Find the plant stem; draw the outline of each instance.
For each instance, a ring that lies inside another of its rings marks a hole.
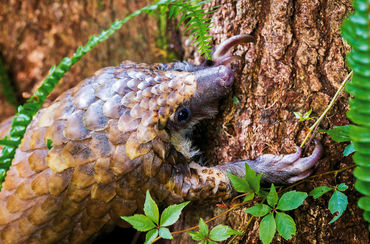
[[[300,146],[302,149],[305,144],[311,137],[310,137],[313,131],[315,131],[319,124],[328,112],[332,107],[337,99],[339,95],[345,86],[347,82],[351,77],[353,73],[353,71],[351,71],[344,80],[338,89],[327,108],[325,110],[317,120],[310,128],[309,131],[304,140]]]

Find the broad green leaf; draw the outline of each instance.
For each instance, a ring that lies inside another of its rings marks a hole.
[[[188,231],[187,233],[191,236],[193,240],[198,241],[204,240],[205,238],[199,233],[201,232],[196,232]]]
[[[165,209],[162,213],[160,221],[160,226],[168,226],[174,224],[178,219],[180,215],[183,208],[190,203],[188,200],[187,202],[183,202],[185,203],[171,205]]]
[[[328,192],[332,190],[332,188],[327,186],[319,186],[312,190],[309,194],[309,196],[311,196],[315,199],[319,198],[319,197]]]
[[[355,152],[356,150],[354,147],[353,143],[352,143],[348,145],[347,145],[344,150],[343,153],[344,156],[347,156]]]
[[[349,188],[348,187],[345,183],[344,183],[342,183],[338,185],[337,188],[339,191],[344,191]]]
[[[208,226],[201,217],[199,223],[199,231],[202,237],[207,237],[209,232]]]
[[[271,211],[272,210],[268,205],[262,204],[255,204],[255,205],[245,210],[246,213],[252,214],[252,215],[257,217],[261,217],[265,215]]]
[[[349,136],[349,131],[350,125],[347,125],[343,126],[334,126],[332,129],[326,130],[323,131],[325,132],[331,136],[334,141],[339,142],[344,142],[349,141],[351,140]]]
[[[173,239],[173,237],[168,228],[162,227],[159,230],[159,236],[160,236],[164,239]]]
[[[260,188],[260,182],[262,175],[262,174],[257,175],[255,171],[251,169],[249,165],[246,162],[245,165],[245,169],[246,173],[245,178],[249,184],[249,185],[255,192],[259,192]]]
[[[370,211],[370,197],[366,196],[367,197],[361,197],[358,202],[358,206],[362,209],[366,211]]]
[[[154,238],[155,240],[158,236],[158,229],[154,229],[152,230],[148,232],[147,231],[146,238],[144,244],[149,244],[154,241]]]
[[[218,243],[211,240],[208,240],[208,244],[216,244]]]
[[[249,192],[253,191],[252,190],[247,181],[244,179],[231,174],[232,173],[226,172],[228,177],[230,180],[232,184],[234,189],[238,192],[244,193]]]
[[[253,200],[255,195],[254,192],[250,192],[252,193],[249,193],[244,197],[243,202],[247,202],[248,201]]]
[[[263,218],[260,224],[259,231],[259,237],[261,241],[262,239],[263,244],[267,244],[271,243],[276,231],[276,223],[272,213],[269,214]]]
[[[353,175],[359,180],[370,182],[370,167],[363,167],[359,166],[361,167],[356,167],[353,172]]]
[[[144,211],[145,215],[149,217],[154,223],[158,225],[159,221],[159,212],[158,207],[154,200],[151,197],[151,196],[148,189],[146,192],[146,197],[144,205]]]
[[[298,192],[294,190],[295,191],[290,191],[283,194],[278,203],[277,208],[278,209],[284,211],[292,210],[298,208],[303,202],[307,197],[307,193],[303,192]]]
[[[278,201],[278,195],[275,188],[274,184],[272,184],[270,190],[269,194],[267,196],[267,201],[270,206],[275,207]]]
[[[152,229],[156,227],[156,226],[150,218],[142,214],[136,214],[133,216],[128,216],[120,217],[132,225],[134,229],[139,230],[137,231],[145,232]]]
[[[207,241],[206,240],[202,240],[197,244],[207,244]]]
[[[209,238],[214,241],[223,241],[227,239],[231,236],[234,235],[239,235],[244,233],[242,233],[232,229],[231,227],[224,225],[216,225],[211,231],[209,235]]]
[[[328,206],[331,213],[337,215],[328,223],[330,224],[336,221],[343,213],[347,207],[348,203],[348,201],[347,196],[339,191],[335,191],[329,201],[329,206]]]
[[[280,235],[286,240],[289,240],[293,237],[291,236],[296,234],[296,226],[294,220],[288,215],[284,213],[280,212],[276,212],[276,223],[277,229]]]

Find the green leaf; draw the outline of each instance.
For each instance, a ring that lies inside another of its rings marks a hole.
[[[356,151],[352,142],[351,144],[347,145],[344,150],[343,153],[344,156],[347,156],[355,152]]]
[[[349,130],[351,125],[347,125],[343,126],[334,126],[332,129],[326,130],[323,131],[325,132],[331,136],[334,141],[339,142],[344,142],[349,141],[351,140],[349,136]]]
[[[188,200],[187,202],[183,202],[185,203],[171,205],[165,209],[162,213],[160,221],[160,226],[168,226],[174,224],[178,219],[180,215],[183,208],[190,203]]]
[[[257,217],[261,217],[265,215],[271,211],[272,210],[268,205],[262,204],[255,204],[255,205],[245,210],[246,213],[252,214],[252,215]]]
[[[358,202],[358,206],[362,209],[366,211],[370,211],[370,197],[366,196],[367,197],[361,197]]]
[[[267,244],[271,243],[276,231],[276,223],[272,213],[269,214],[263,218],[260,224],[259,233],[259,237],[261,241],[262,239],[263,244]]]
[[[270,206],[275,207],[278,201],[278,195],[275,188],[274,184],[272,184],[270,190],[269,194],[267,196],[267,201]]]
[[[311,196],[315,199],[319,198],[319,197],[328,192],[332,190],[333,188],[326,186],[319,186],[312,190],[309,194],[309,196]]]
[[[140,214],[136,214],[133,216],[126,216],[120,217],[132,225],[134,229],[139,230],[137,231],[145,232],[152,229],[156,227],[156,226],[151,219],[144,215]]]
[[[158,236],[158,229],[154,229],[152,230],[148,232],[147,231],[146,238],[144,244],[148,244],[154,241],[154,238],[155,240]]]
[[[201,232],[196,232],[188,231],[187,233],[191,236],[193,240],[198,241],[204,240],[206,238],[204,237],[199,233]]]
[[[234,189],[238,192],[244,193],[251,192],[252,189],[251,188],[246,180],[244,179],[231,174],[232,173],[226,172],[228,177],[230,180],[232,184]]]
[[[283,194],[278,203],[277,209],[284,211],[292,210],[298,208],[303,202],[307,197],[307,193],[303,192],[298,192],[294,190],[295,191],[290,191]]]
[[[199,231],[202,237],[207,237],[209,232],[208,226],[201,217],[199,223]]]
[[[348,203],[348,201],[347,196],[339,191],[335,191],[329,201],[329,209],[332,214],[336,214],[336,216],[328,223],[330,224],[336,221],[343,213],[347,207]]]
[[[239,235],[244,233],[242,233],[232,229],[231,227],[224,225],[216,225],[211,231],[209,235],[209,238],[214,241],[223,241],[227,239],[231,236],[234,235]]]
[[[49,150],[52,149],[53,146],[52,145],[53,141],[51,139],[47,139],[47,147]]]
[[[168,228],[162,227],[159,230],[159,236],[160,236],[164,239],[173,239],[173,237]]]
[[[245,162],[245,167],[246,173],[245,178],[247,181],[249,185],[255,192],[259,192],[260,188],[260,183],[262,175],[262,174],[257,175],[255,171],[251,169],[249,165],[246,163]]]
[[[151,196],[148,189],[146,192],[146,197],[144,205],[144,211],[145,215],[149,217],[154,223],[158,225],[159,221],[159,212],[158,207],[154,200],[151,197]]]
[[[294,220],[288,215],[284,213],[280,212],[276,212],[276,223],[277,229],[280,235],[286,240],[289,240],[293,237],[291,236],[296,234],[296,226]]]
[[[246,202],[254,199],[255,194],[252,192],[253,193],[249,193],[244,197],[243,202]]]
[[[208,244],[216,244],[218,243],[211,240],[208,240]]]
[[[337,185],[337,189],[340,191],[344,191],[349,188],[348,187],[345,183],[340,183],[342,184]]]
[[[235,96],[233,96],[233,104],[236,105],[240,103],[239,99]]]

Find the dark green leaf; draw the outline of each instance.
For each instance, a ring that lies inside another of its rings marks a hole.
[[[312,190],[309,194],[309,196],[311,196],[315,199],[319,198],[319,197],[333,189],[331,187],[323,186],[319,186]]]
[[[331,213],[337,215],[328,223],[330,224],[336,221],[343,213],[347,207],[348,201],[347,196],[339,191],[335,191],[329,201],[329,206],[328,206]]]
[[[198,241],[203,240],[206,238],[204,237],[199,233],[201,232],[194,232],[188,231],[187,233],[191,236],[193,240]]]
[[[52,145],[53,141],[51,139],[47,139],[47,147],[49,150],[52,149],[53,146]]]
[[[158,207],[154,200],[151,197],[151,196],[148,189],[146,192],[146,197],[144,205],[144,211],[145,215],[149,217],[154,223],[158,225],[159,221],[159,212]]]
[[[243,202],[246,202],[254,199],[255,194],[252,192],[253,193],[249,193],[244,197]]]
[[[278,201],[278,195],[275,188],[274,184],[272,184],[270,190],[269,194],[267,196],[267,201],[270,206],[275,207]]]
[[[298,208],[303,202],[307,197],[307,193],[303,192],[298,192],[294,190],[295,191],[290,191],[283,194],[278,203],[277,209],[284,211],[292,210]]]
[[[352,142],[351,144],[347,145],[344,150],[343,153],[344,156],[347,156],[355,152],[356,151]]]
[[[162,227],[159,230],[159,236],[160,236],[164,239],[173,239],[173,237],[168,228]]]
[[[293,237],[291,236],[296,234],[296,226],[294,220],[288,215],[284,213],[280,212],[276,212],[276,223],[277,229],[280,235],[286,240],[289,240]]]
[[[211,231],[209,235],[209,238],[214,241],[223,241],[227,239],[232,235],[239,235],[244,233],[239,232],[234,230],[228,226],[224,225],[216,225]]]
[[[339,142],[344,142],[349,141],[351,140],[349,136],[349,129],[351,125],[347,125],[343,126],[335,126],[331,129],[324,131],[325,132],[331,136],[334,141]]]
[[[263,244],[267,244],[271,243],[276,231],[276,225],[275,220],[272,213],[269,214],[263,218],[260,224],[259,233],[259,237],[261,241],[262,239]]]
[[[339,191],[344,191],[349,188],[348,187],[345,183],[344,183],[342,183],[338,185],[337,188]]]
[[[255,205],[245,210],[245,212],[254,215],[252,216],[260,217],[265,215],[271,211],[272,210],[268,205],[262,204],[255,204]]]
[[[251,188],[246,180],[244,179],[231,174],[228,172],[226,172],[228,177],[230,180],[235,190],[238,192],[244,193],[251,192],[252,189]]]
[[[201,217],[199,223],[199,231],[202,237],[207,237],[209,232],[208,226]]]
[[[245,162],[245,167],[246,173],[245,178],[249,184],[249,185],[255,192],[259,192],[260,188],[260,182],[262,175],[262,174],[257,175],[255,171],[251,169],[249,165],[246,163]]]
[[[156,226],[150,218],[144,215],[140,214],[136,214],[133,216],[128,216],[120,217],[132,225],[134,229],[139,230],[137,231],[145,232],[152,229],[156,227]]]
[[[146,238],[144,244],[149,244],[154,241],[154,238],[155,240],[158,236],[158,229],[154,229],[152,230],[148,232],[147,231]]]
[[[187,202],[183,202],[185,203],[171,205],[165,209],[162,213],[160,221],[160,226],[168,226],[174,224],[178,219],[180,215],[183,208],[190,203],[189,201]]]
[[[233,96],[233,104],[237,105],[238,104],[240,103],[239,99],[235,96]]]

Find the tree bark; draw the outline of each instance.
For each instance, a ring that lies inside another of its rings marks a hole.
[[[211,32],[215,46],[226,38],[242,33],[251,34],[256,37],[256,43],[237,47],[233,54],[243,57],[241,62],[233,67],[236,72],[236,80],[232,94],[224,100],[216,119],[202,123],[197,132],[203,135],[195,138],[197,144],[202,150],[209,164],[219,164],[241,159],[251,159],[265,153],[281,154],[294,152],[294,146],[302,142],[314,120],[299,122],[292,112],[304,113],[312,108],[312,116],[318,116],[324,111],[339,86],[349,71],[345,63],[345,55],[350,49],[340,36],[340,26],[343,19],[351,10],[351,0],[330,0],[326,1],[312,0],[250,0],[228,1],[215,0],[207,4],[205,8],[221,4],[219,9],[210,15],[213,25]],[[25,96],[45,77],[49,68],[63,57],[72,55],[75,49],[91,36],[106,28],[117,18],[121,18],[151,1],[110,0],[102,1],[61,1],[55,2],[10,0],[0,3],[0,15],[1,29],[0,50],[19,93]],[[288,243],[370,243],[366,224],[362,218],[362,212],[356,204],[359,195],[354,189],[352,171],[348,170],[337,175],[328,175],[309,180],[297,186],[295,190],[308,192],[315,187],[323,185],[333,186],[343,182],[350,187],[345,193],[349,199],[348,208],[340,219],[331,225],[327,223],[334,217],[327,208],[330,194],[315,200],[308,196],[303,206],[290,213],[297,225],[297,235]],[[104,66],[118,65],[120,61],[128,59],[139,62],[164,62],[168,56],[156,43],[161,38],[158,19],[142,16],[128,23],[115,35],[81,60],[67,75],[50,97],[50,101],[64,90],[71,87]],[[341,155],[346,144],[333,142],[326,134],[318,133],[316,137],[324,144],[325,154],[314,174],[318,174],[354,165],[351,158]],[[258,243],[258,230],[260,219],[256,219],[244,230],[250,216],[244,213],[246,206],[215,220],[211,225],[227,224],[238,230],[243,230],[246,234],[235,239],[240,243]],[[205,205],[187,210],[173,229],[180,230],[197,224],[199,217],[208,219],[225,209],[214,206]],[[320,125],[320,129],[327,129],[333,126],[348,124],[345,113],[348,108],[348,96],[344,93]],[[185,35],[182,42],[185,50],[185,60],[197,63],[203,61]],[[172,37],[169,42],[175,49],[175,53],[182,53],[173,28],[167,28]],[[173,243],[190,243],[189,235],[176,235]],[[5,105],[1,110],[1,119],[10,115]],[[286,242],[281,238],[275,237],[274,243]]]

